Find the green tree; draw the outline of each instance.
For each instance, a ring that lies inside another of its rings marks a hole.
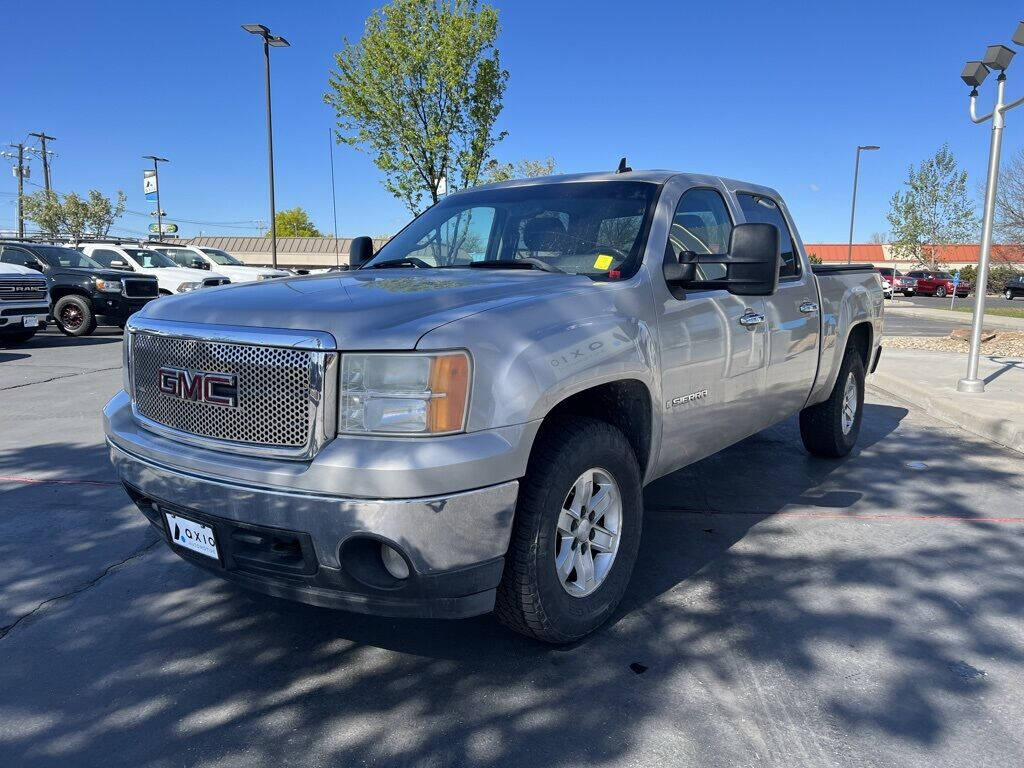
[[[894,258],[913,260],[933,270],[941,265],[941,250],[943,246],[974,241],[978,225],[975,209],[967,195],[967,172],[960,169],[948,146],[944,144],[934,156],[922,162],[919,168],[910,166],[904,192],[898,191],[892,196],[887,216],[891,229],[891,246]]]
[[[506,135],[494,132],[508,75],[500,66],[499,53],[494,44],[499,30],[497,10],[474,0],[394,0],[368,17],[363,36],[357,44],[343,39],[343,49],[335,55],[336,69],[330,70],[325,102],[337,112],[337,141],[369,151],[385,176],[384,186],[415,214],[439,199],[439,186],[445,178],[449,189],[477,185],[494,145]]]
[[[63,212],[61,202],[57,194],[51,191],[40,191],[33,194],[22,196],[22,202],[23,214],[26,219],[33,221],[37,224],[42,232],[52,237],[60,236],[62,230]]]
[[[814,252],[810,252],[808,256],[809,260],[812,265],[820,265],[823,263],[821,258]]]
[[[308,213],[302,208],[298,206],[294,208],[275,212],[276,234],[280,237],[318,237],[322,236],[321,232],[317,229],[310,219]],[[269,230],[266,234],[270,234]]]
[[[93,189],[88,192],[88,199],[85,203],[85,226],[92,235],[105,238],[116,219],[124,212],[126,204],[126,194],[122,191],[117,191],[116,202],[105,196],[98,190]]]
[[[83,198],[73,191],[62,198],[54,191],[40,191],[22,198],[25,218],[36,222],[44,233],[52,237],[66,236],[73,239],[79,239],[87,235],[106,236],[115,219],[125,210],[126,196],[122,191],[118,191],[115,203],[106,197],[98,190],[89,190],[88,198]]]
[[[492,158],[487,165],[485,177],[487,182],[497,182],[520,178],[531,178],[551,175],[555,173],[556,167],[554,158],[550,156],[540,161],[525,159],[516,163],[500,163]]]

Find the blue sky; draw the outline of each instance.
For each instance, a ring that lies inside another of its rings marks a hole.
[[[555,156],[560,172],[612,169],[624,153],[634,168],[671,168],[731,176],[775,186],[784,194],[807,242],[846,242],[855,145],[880,144],[883,150],[863,156],[856,240],[885,229],[888,200],[905,178],[907,169],[947,142],[969,174],[972,192],[983,178],[989,128],[971,125],[967,117],[967,89],[958,78],[964,60],[980,57],[987,43],[1008,42],[1022,13],[1017,3],[887,2],[748,2],[495,0],[503,23],[499,46],[510,77],[499,127],[510,133],[495,151],[501,161]],[[334,119],[322,100],[328,70],[344,36],[359,38],[367,13],[380,2],[82,2],[17,0],[5,11],[3,140],[17,142],[36,130],[54,135],[53,184],[58,191],[125,190],[130,211],[151,211],[142,194],[142,155],[156,153],[172,160],[160,169],[163,206],[172,221],[182,222],[182,233],[255,234],[252,221],[268,219],[261,46],[238,25],[259,21],[290,40],[292,48],[273,51],[277,208],[303,205],[323,232],[332,230],[328,133]],[[385,192],[369,156],[348,147],[335,146],[340,235],[393,233],[408,217],[402,205]],[[14,226],[16,179],[5,169],[0,177],[0,229]],[[1004,154],[1024,145],[1024,110],[1008,118]],[[1024,55],[1008,81],[1011,98],[1024,94]],[[123,231],[142,231],[151,218],[128,214],[116,225]],[[995,90],[992,77],[981,93],[986,106]],[[42,184],[41,169],[36,161],[31,182]]]

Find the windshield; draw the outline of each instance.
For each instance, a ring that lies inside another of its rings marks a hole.
[[[367,267],[395,261],[419,267],[457,267],[479,262],[531,262],[540,267],[602,280],[630,277],[638,267],[653,206],[659,187],[649,182],[611,181],[545,184],[472,191],[453,196],[427,210],[387,243]]]
[[[176,267],[179,265],[175,261],[160,252],[153,250],[137,248],[123,248],[122,249],[143,268],[161,268]]]
[[[219,249],[207,248],[200,249],[206,254],[218,265],[227,265],[244,266],[244,263],[225,251]]]
[[[34,246],[33,251],[51,267],[65,267],[95,269],[103,269],[102,265],[79,251],[69,248],[54,246]]]

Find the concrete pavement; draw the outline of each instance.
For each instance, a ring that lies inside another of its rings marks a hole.
[[[1021,457],[885,395],[870,393],[858,450],[845,461],[823,461],[804,454],[793,419],[648,487],[641,558],[622,608],[607,627],[577,646],[553,650],[510,634],[488,617],[456,622],[379,619],[311,608],[248,593],[192,568],[167,550],[116,485],[103,449],[98,410],[119,385],[117,340],[89,344],[54,336],[44,348],[0,352],[0,694],[0,763],[15,766],[386,766],[874,766],[1004,766],[1024,762],[1020,727],[1024,678],[1024,485]]]
[[[877,371],[868,378],[868,384],[909,401],[950,423],[1020,452],[1024,453],[1024,361],[1020,358],[981,355],[979,361],[979,376],[985,381],[986,391],[977,395],[956,392],[956,382],[966,374],[966,355],[958,353],[885,348]]]

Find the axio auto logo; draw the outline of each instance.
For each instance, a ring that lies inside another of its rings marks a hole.
[[[168,367],[161,367],[158,371],[158,388],[161,393],[173,397],[220,406],[238,407],[238,384],[237,375],[224,373],[197,371]]]

